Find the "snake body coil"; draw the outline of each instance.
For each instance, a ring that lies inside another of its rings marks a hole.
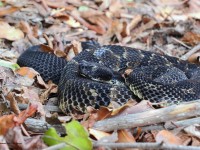
[[[141,50],[114,45],[100,46],[95,44],[87,47],[79,54],[67,63],[63,58],[58,58],[52,54],[50,54],[31,49],[39,49],[40,47],[36,46],[26,51],[19,57],[18,62],[19,65],[32,67],[36,70],[47,80],[51,79],[56,83],[58,83],[59,105],[63,112],[67,113],[76,111],[83,112],[85,111],[87,106],[92,106],[96,108],[100,106],[107,106],[112,101],[118,102],[120,104],[125,104],[128,100],[137,98],[149,100],[152,102],[158,102],[165,101],[170,104],[185,101],[195,100],[200,98],[200,81],[199,79],[200,69],[197,65],[188,63],[187,61],[183,61],[177,58]],[[132,73],[126,74],[125,72],[126,69],[132,69]],[[122,78],[123,73],[125,77]]]

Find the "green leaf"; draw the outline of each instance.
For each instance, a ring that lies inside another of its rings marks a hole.
[[[1,60],[0,58],[0,66],[7,67],[7,68],[11,68],[13,70],[19,69],[20,67],[18,64],[9,62],[4,60]]]
[[[43,138],[44,142],[48,145],[50,146],[55,145],[60,143],[64,143],[67,145],[61,150],[91,150],[92,148],[92,143],[87,132],[84,128],[85,127],[81,126],[79,122],[73,120],[69,123],[63,124],[64,128],[65,127],[67,134],[65,137],[61,137],[59,136],[54,128],[51,128],[47,131],[46,132]]]
[[[4,5],[2,1],[0,1],[0,7],[3,7]]]
[[[81,6],[77,9],[80,11],[88,11],[89,8],[86,6]]]

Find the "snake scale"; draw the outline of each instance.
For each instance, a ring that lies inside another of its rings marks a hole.
[[[164,101],[168,104],[177,104],[183,101],[188,101],[195,100],[200,98],[200,68],[197,64],[192,64],[174,57],[151,52],[118,45],[109,45],[101,46],[95,42],[83,42],[82,45],[83,51],[81,52],[70,61],[68,63],[65,59],[56,57],[54,54],[47,53],[40,51],[40,46],[34,46],[22,53],[17,62],[20,66],[26,66],[31,67],[38,71],[45,80],[46,81],[51,80],[58,84],[58,92],[59,106],[64,113],[85,112],[87,106],[92,106],[97,109],[101,106],[108,106],[111,100],[123,105],[124,103],[131,99],[143,99],[148,100],[154,103],[158,103]],[[127,73],[126,69],[131,69],[131,71]]]

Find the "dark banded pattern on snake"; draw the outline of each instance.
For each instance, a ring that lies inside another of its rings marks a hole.
[[[129,99],[133,99],[137,98],[149,100],[152,102],[156,102],[167,101],[168,104],[177,103],[184,101],[188,101],[195,100],[200,98],[200,86],[199,79],[200,69],[197,65],[188,63],[187,61],[183,61],[177,58],[141,50],[139,50],[127,47],[114,45],[101,46],[97,45],[98,46],[87,47],[71,61],[67,63],[63,59],[59,60],[50,54],[43,54],[43,52],[32,51],[31,53],[27,51],[20,56],[18,60],[19,65],[32,67],[40,72],[45,79],[52,79],[53,81],[58,83],[59,105],[63,112],[68,113],[74,112],[74,110],[81,112],[85,112],[87,106],[92,106],[96,108],[100,106],[107,106],[111,101],[115,101],[120,104],[126,103]],[[56,79],[51,78],[46,71],[52,72],[49,68],[53,69],[56,75]],[[121,77],[124,73],[126,69],[132,69],[133,71],[128,75],[125,74],[125,80]],[[106,73],[109,76],[107,80],[105,76],[101,76]],[[89,78],[90,74],[96,78],[94,79]],[[87,64],[91,64],[91,66],[87,68]],[[98,73],[98,75],[94,75],[94,71]],[[60,80],[58,81],[60,73],[61,75]],[[100,69],[102,65],[104,68]]]

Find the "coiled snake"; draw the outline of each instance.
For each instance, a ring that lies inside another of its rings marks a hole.
[[[52,54],[46,53],[40,51],[40,46],[34,46],[25,51],[18,59],[18,64],[21,66],[26,66],[31,67],[38,71],[45,80],[51,80],[58,84],[58,90],[59,106],[64,113],[71,113],[75,111],[81,112],[85,112],[87,106],[92,106],[96,108],[100,106],[107,106],[112,100],[122,105],[131,99],[142,99],[149,100],[152,102],[160,102],[165,101],[169,104],[175,103],[176,104],[185,101],[195,100],[200,98],[200,69],[198,65],[192,64],[177,58],[146,51],[114,45],[101,46],[97,43],[93,42],[82,43],[84,50],[71,60],[72,61],[66,62],[64,58],[59,58]],[[126,73],[124,72],[128,69],[132,69],[132,72]]]

